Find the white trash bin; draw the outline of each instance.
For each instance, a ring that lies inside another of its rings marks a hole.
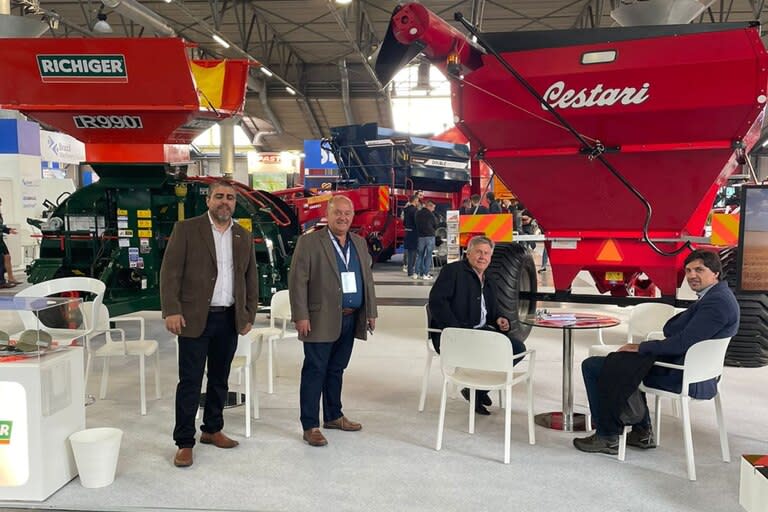
[[[98,488],[110,485],[114,480],[123,431],[116,428],[93,428],[76,432],[69,437],[82,486],[88,488]]]

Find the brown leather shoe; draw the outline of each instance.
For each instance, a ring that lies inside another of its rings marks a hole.
[[[362,425],[360,423],[354,422],[348,419],[344,416],[330,422],[325,422],[323,427],[327,429],[338,429],[344,431],[358,431],[362,429]]]
[[[174,458],[174,465],[177,467],[187,467],[193,464],[193,448],[179,448]]]
[[[238,441],[231,439],[221,432],[223,431],[219,431],[213,434],[205,432],[201,433],[200,442],[204,444],[212,444],[217,447],[226,449],[235,447],[239,445]]]
[[[303,439],[311,446],[324,446],[328,444],[327,439],[323,435],[319,428],[314,428],[304,431],[303,435]]]

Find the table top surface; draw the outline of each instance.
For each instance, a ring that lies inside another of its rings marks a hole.
[[[35,312],[62,305],[72,303],[79,303],[82,299],[75,297],[24,297],[13,296],[9,297],[0,297],[0,310],[11,310],[30,311]]]
[[[612,327],[621,324],[620,319],[608,315],[577,312],[559,311],[550,313],[538,313],[534,315],[530,315],[520,318],[520,322],[537,327],[567,329],[591,329]]]

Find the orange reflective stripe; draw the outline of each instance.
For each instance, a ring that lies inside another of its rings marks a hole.
[[[483,214],[479,215],[461,215],[459,229],[460,233],[482,233],[495,242],[507,242],[512,241],[513,223],[513,216],[510,214]]]
[[[740,214],[731,214],[717,213],[712,215],[711,230],[711,243],[714,245],[732,246],[737,244],[738,241]]]
[[[379,211],[389,211],[389,192],[388,188],[384,186],[380,186],[378,194],[379,202]]]

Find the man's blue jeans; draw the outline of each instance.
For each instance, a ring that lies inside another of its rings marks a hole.
[[[366,314],[364,310],[353,314],[343,316],[340,337],[332,342],[303,342],[305,358],[301,373],[300,392],[300,420],[304,431],[320,426],[319,417],[320,400],[322,396],[324,422],[334,421],[343,416],[341,398],[343,378],[343,374],[350,360],[354,343],[355,328],[358,314]]]
[[[415,271],[417,275],[427,275],[431,271],[432,265],[432,255],[435,245],[435,236],[429,236],[427,237],[419,237],[418,242],[416,265]]]
[[[602,430],[600,421],[599,408],[599,391],[598,380],[606,358],[604,357],[589,357],[582,362],[582,372],[588,398],[592,419],[592,424],[596,426],[596,433],[602,437],[622,434],[619,432],[607,432]],[[651,426],[650,416],[646,404],[645,416],[636,426],[647,430]],[[645,396],[643,393],[643,399],[645,402]]]

